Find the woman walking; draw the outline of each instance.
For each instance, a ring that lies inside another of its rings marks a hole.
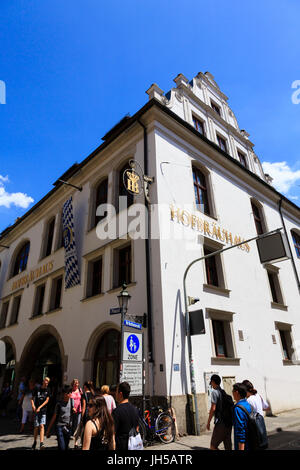
[[[264,411],[266,411],[270,409],[269,404],[264,400],[263,399],[254,388],[253,384],[248,380],[244,380],[242,383],[246,386],[247,392],[247,401],[251,406],[254,411],[259,413],[260,415],[264,417]]]
[[[105,399],[109,413],[111,414],[113,410],[114,409],[116,408],[116,404],[114,398],[110,393],[109,386],[107,385],[103,385],[101,388],[101,393]]]
[[[82,450],[115,450],[114,422],[107,408],[105,399],[103,396],[89,399],[88,406],[89,421],[87,421],[84,432],[84,441]]]
[[[72,388],[71,398],[73,399],[74,404],[72,422],[72,436],[74,436],[74,448],[77,449],[79,448],[77,444],[77,442],[80,436],[78,430],[79,432],[80,427],[81,415],[82,410],[81,405],[81,397],[83,392],[82,391],[79,386],[79,380],[74,378],[71,384]]]

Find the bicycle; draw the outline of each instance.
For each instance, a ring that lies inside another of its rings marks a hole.
[[[161,407],[150,407],[150,409],[144,411],[144,416],[140,416],[139,421],[139,430],[144,446],[151,444],[153,444],[154,440],[158,438],[162,443],[167,444],[173,442],[175,439],[175,424],[174,420],[168,411],[164,411]]]

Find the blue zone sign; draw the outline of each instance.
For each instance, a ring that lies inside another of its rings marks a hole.
[[[138,362],[143,360],[142,355],[142,334],[140,333],[135,334],[127,332],[125,332],[124,335],[124,341],[123,360],[126,361],[133,361]]]

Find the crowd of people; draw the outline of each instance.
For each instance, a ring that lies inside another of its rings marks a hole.
[[[23,377],[19,385],[17,415],[21,421],[20,433],[23,433],[26,423],[33,429],[33,439],[32,450],[36,449],[39,441],[40,450],[45,448],[45,437],[49,438],[52,432],[56,433],[58,450],[69,450],[70,440],[74,441],[73,449],[92,450],[128,450],[129,434],[133,427],[138,432],[139,410],[129,402],[130,386],[126,381],[110,388],[107,384],[99,388],[94,388],[92,381],[84,382],[82,389],[78,379],[74,379],[70,385],[64,385],[59,393],[52,410],[49,410],[49,404],[52,400],[49,377],[45,377],[41,385],[36,383],[32,379],[27,382]]]
[[[138,432],[139,410],[129,402],[130,386],[126,381],[110,388],[106,384],[99,388],[94,388],[92,381],[85,382],[82,389],[78,379],[74,379],[70,385],[64,385],[58,399],[53,398],[49,385],[51,380],[46,376],[40,386],[32,379],[27,382],[23,376],[19,385],[17,415],[21,422],[20,433],[24,432],[27,421],[33,430],[33,439],[32,450],[36,449],[39,436],[40,449],[44,449],[44,437],[50,437],[52,430],[56,432],[58,450],[68,450],[71,440],[74,440],[74,449],[91,450],[128,450],[128,441],[130,432],[134,429]],[[210,423],[214,417],[214,426],[210,446],[210,450],[218,450],[219,445],[223,442],[225,450],[232,450],[232,426],[234,431],[234,450],[250,450],[252,445],[250,432],[250,421],[255,424],[255,416],[259,417],[256,424],[265,436],[265,441],[262,448],[266,448],[267,439],[264,421],[264,412],[270,409],[268,404],[255,389],[252,383],[248,380],[233,385],[232,396],[228,395],[221,387],[221,377],[215,374],[210,379],[211,389],[211,405],[206,428],[210,431]],[[4,384],[3,391],[0,398],[0,404],[4,405],[11,395],[9,384]]]

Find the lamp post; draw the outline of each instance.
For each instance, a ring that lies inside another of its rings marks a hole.
[[[126,289],[127,286],[125,282],[122,287],[122,290],[118,296],[117,296],[121,313],[121,351],[120,358],[121,356],[120,365],[120,381],[121,381],[123,366],[123,358],[124,336],[124,320],[126,313],[128,309],[128,304],[131,297],[131,296]]]

